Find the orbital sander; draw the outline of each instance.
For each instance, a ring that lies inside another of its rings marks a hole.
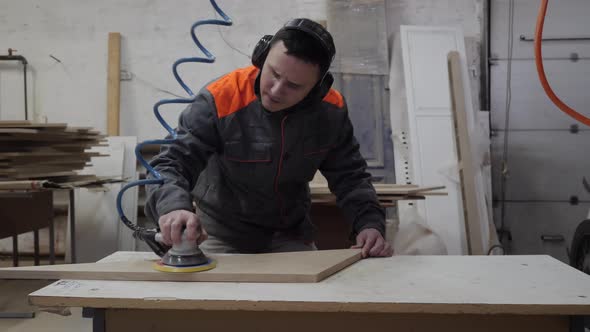
[[[206,256],[200,248],[195,240],[187,240],[184,230],[179,244],[174,244],[170,247],[164,243],[161,233],[156,229],[139,229],[133,232],[133,236],[138,239],[143,240],[161,259],[157,261],[153,264],[153,269],[164,272],[197,272],[209,270],[216,267],[216,261]]]

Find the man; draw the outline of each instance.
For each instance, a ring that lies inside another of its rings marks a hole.
[[[289,22],[273,36],[264,36],[256,47],[252,58],[253,66],[236,70],[210,83],[201,90],[192,104],[181,114],[177,130],[178,136],[176,143],[162,147],[162,151],[150,164],[168,180],[161,186],[149,186],[145,213],[158,223],[166,244],[179,243],[183,230],[188,240],[196,240],[204,252],[249,253],[309,250],[315,249],[309,211],[311,204],[308,183],[319,169],[328,181],[330,188],[353,227],[357,248],[362,248],[362,256],[392,256],[392,247],[384,240],[385,214],[379,203],[357,143],[343,97],[331,87],[333,79],[328,70],[335,53],[332,37],[322,26],[308,19],[297,19]],[[193,212],[193,198],[198,210]]]

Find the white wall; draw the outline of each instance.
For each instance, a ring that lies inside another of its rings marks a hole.
[[[121,135],[136,135],[141,140],[160,137],[165,133],[152,114],[152,105],[160,99],[174,97],[156,90],[161,88],[186,97],[184,90],[178,85],[171,72],[173,62],[180,57],[202,56],[190,36],[190,27],[196,20],[214,18],[214,10],[207,0],[135,1],[24,0],[20,1],[0,0],[0,54],[6,54],[7,48],[14,48],[29,60],[31,72],[29,76],[29,113],[39,119],[46,117],[49,122],[64,122],[78,126],[91,126],[106,132],[106,77],[108,32],[120,32],[122,36],[122,69],[133,73],[133,80],[121,82]],[[289,19],[301,16],[319,20],[327,18],[325,1],[261,0],[221,0],[217,3],[235,21],[232,27],[205,26],[197,30],[202,42],[217,58],[216,64],[185,64],[179,67],[181,74],[193,91],[197,91],[208,81],[234,68],[249,65],[249,58],[231,49],[220,37],[219,31],[230,44],[249,55],[259,38],[265,34],[272,34]],[[21,64],[0,62],[0,119],[4,120],[24,117]],[[170,106],[165,108],[166,118],[174,126],[181,107]],[[50,54],[61,60],[61,64],[50,58]]]
[[[39,119],[47,118],[49,122],[66,122],[73,125],[94,127],[102,131],[106,130],[106,84],[107,38],[109,32],[120,32],[122,36],[122,68],[133,73],[133,80],[121,82],[121,135],[136,135],[141,140],[163,136],[164,131],[152,115],[152,106],[157,100],[170,97],[156,89],[164,89],[184,96],[184,92],[172,77],[171,64],[180,57],[201,55],[189,36],[189,28],[196,20],[214,17],[214,11],[207,0],[178,0],[164,1],[136,0],[132,1],[26,0],[15,1],[0,0],[0,54],[5,54],[8,48],[14,48],[29,60],[29,114]],[[180,68],[191,88],[197,90],[208,81],[231,69],[249,64],[249,59],[226,45],[219,35],[220,30],[228,42],[248,55],[261,35],[274,33],[287,19],[302,16],[320,20],[326,18],[326,0],[221,0],[217,3],[234,19],[234,25],[230,27],[205,27],[198,30],[203,42],[217,57],[215,65],[197,64],[186,64]],[[440,25],[459,25],[464,29],[467,41],[468,57],[474,64],[479,62],[478,43],[481,39],[481,0],[386,0],[390,41],[401,24]],[[24,116],[22,74],[19,64],[0,62],[0,119],[15,119]],[[170,106],[164,114],[174,124],[180,110]],[[61,60],[61,64],[50,58],[50,54]]]

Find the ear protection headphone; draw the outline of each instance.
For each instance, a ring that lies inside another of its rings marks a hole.
[[[324,27],[318,23],[308,19],[302,18],[294,19],[286,23],[277,33],[284,30],[298,30],[306,33],[316,39],[323,47],[330,58],[330,64],[333,60],[335,55],[335,48],[332,37]],[[274,35],[265,35],[259,40],[255,47],[251,58],[252,64],[258,68],[262,69],[263,66],[270,49],[270,46],[276,34]],[[322,76],[318,83],[310,93],[310,95],[317,95],[323,98],[328,92],[334,80],[327,67],[322,75]]]

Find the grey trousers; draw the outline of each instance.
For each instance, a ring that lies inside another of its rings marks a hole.
[[[305,251],[318,250],[314,243],[305,243],[299,240],[295,240],[280,236],[277,236],[273,238],[269,252],[275,253],[280,252]],[[202,243],[199,247],[202,250],[207,254],[210,253],[240,253],[238,249],[235,248],[230,244],[216,237],[209,235],[208,239]]]

